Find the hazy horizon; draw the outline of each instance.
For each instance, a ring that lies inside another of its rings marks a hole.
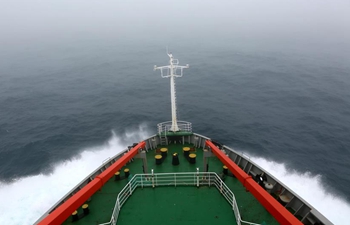
[[[286,46],[290,48],[299,48],[305,46],[317,48],[322,52],[343,50],[348,56],[350,44],[350,17],[348,13],[350,9],[350,1],[271,1],[197,1],[172,1],[166,2],[158,0],[148,1],[64,1],[3,1],[0,9],[2,34],[0,38],[3,50],[9,51],[13,48],[24,47],[29,43],[53,44],[72,40],[83,41],[93,41],[97,38],[109,40],[119,43],[130,43],[137,44],[141,41],[145,43],[158,44],[162,46],[169,45],[180,45],[184,43],[198,47],[215,46],[215,41],[225,42],[229,45],[239,44],[244,41],[259,48],[267,44],[273,48],[282,48]]]
[[[74,185],[78,179],[59,179],[70,177],[72,168],[88,166],[92,170],[96,167],[88,162],[97,158],[80,156],[81,153],[90,155],[91,148],[100,150],[97,165],[125,143],[117,144],[118,140],[126,140],[126,129],[131,129],[136,136],[156,132],[156,124],[170,118],[169,81],[153,71],[153,64],[165,65],[168,59],[165,53],[166,45],[182,65],[189,63],[190,67],[182,78],[177,80],[178,117],[182,120],[192,121],[195,131],[221,142],[243,153],[249,153],[271,172],[332,220],[340,224],[348,220],[350,172],[348,168],[350,144],[350,93],[347,89],[350,85],[350,1],[341,0],[279,1],[275,0],[259,1],[148,1],[73,1],[16,0],[1,2],[0,15],[0,177],[1,195],[8,199],[0,207],[4,213],[3,223],[30,224],[67,191],[54,184],[55,192],[51,188],[53,179],[64,186]],[[136,129],[141,123],[151,124],[143,130]],[[17,217],[18,208],[29,205],[33,207],[25,207]],[[31,184],[29,191],[35,193],[28,198],[28,184]],[[86,170],[75,175],[86,176]]]

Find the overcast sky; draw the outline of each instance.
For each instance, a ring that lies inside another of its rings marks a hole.
[[[16,0],[7,1],[1,0],[1,5],[0,9],[1,47],[15,45],[48,39],[67,39],[82,38],[91,36],[101,38],[109,37],[119,41],[124,41],[128,39],[147,40],[164,40],[173,41],[177,39],[192,40],[207,38],[226,40],[233,38],[256,38],[281,40],[312,41],[335,45],[340,45],[344,48],[350,46],[350,0],[290,0],[286,1],[276,0],[237,1],[225,0],[214,1],[196,0],[183,0],[175,1],[153,0],[93,1],[71,0],[59,0],[55,1],[41,0],[22,1]]]

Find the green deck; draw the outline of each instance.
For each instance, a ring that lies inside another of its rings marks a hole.
[[[180,224],[184,225],[191,224],[236,224],[235,217],[230,205],[215,187],[172,187],[138,188],[123,206],[120,212],[117,224],[123,225],[146,224]],[[117,196],[120,190],[127,184],[128,180],[124,179],[116,182],[113,177],[105,184],[103,188],[92,196],[89,202],[90,214],[74,222],[69,218],[64,224],[84,225],[89,224],[97,224],[109,222],[111,217]],[[235,177],[226,177],[224,181],[234,194],[243,220],[260,224],[272,225],[278,223],[249,192],[247,192],[241,183]],[[196,149],[197,159],[196,164],[190,164],[185,158],[182,153],[182,148],[185,145],[175,144],[165,146],[169,149],[168,156],[161,165],[155,165],[155,161],[154,157],[157,151],[152,150],[147,153],[147,158],[149,171],[154,168],[154,173],[175,172],[195,172],[197,167],[203,172],[203,153],[202,149]],[[131,175],[142,173],[142,159],[135,159],[124,167],[129,168]],[[222,163],[214,156],[209,159],[209,172],[222,173]],[[174,167],[171,163],[171,154],[176,152],[179,153],[180,165]],[[78,213],[82,215],[82,209],[78,209]],[[120,174],[123,176],[123,169]]]

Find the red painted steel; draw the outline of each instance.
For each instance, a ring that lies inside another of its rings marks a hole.
[[[141,142],[133,148],[127,153],[117,161],[104,171],[97,177],[99,177],[101,178],[102,184],[103,185],[114,175],[116,171],[120,170],[127,162],[137,154],[139,148],[144,148],[146,143],[144,141],[142,142]],[[123,157],[126,156],[128,157]]]
[[[228,168],[235,176],[244,186],[247,190],[251,192],[254,197],[263,205],[266,210],[270,212],[273,217],[282,225],[302,225],[302,223],[267,192],[258,184],[236,164],[217,147],[211,141],[207,140],[206,145],[210,147],[213,153],[220,159],[222,163],[228,167]]]
[[[104,184],[113,176],[115,172],[119,170],[131,159],[138,153],[139,148],[144,148],[146,143],[145,142],[141,142],[134,147],[108,168],[96,177],[89,183],[65,202],[62,204],[41,221],[37,224],[42,225],[48,225],[46,224],[52,225],[61,224],[77,209],[82,205],[96,192],[101,189]]]

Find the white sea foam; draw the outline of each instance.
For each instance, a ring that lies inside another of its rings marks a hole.
[[[348,218],[350,214],[350,207],[349,203],[344,200],[339,196],[326,190],[325,186],[322,182],[320,175],[313,175],[309,172],[301,173],[286,168],[284,164],[269,161],[263,158],[255,157],[251,157],[251,160],[255,162],[274,176],[296,193],[317,209],[321,213],[332,222],[336,225],[344,224],[348,224]]]
[[[129,131],[122,137],[118,137],[113,133],[109,141],[104,145],[87,149],[71,160],[56,164],[52,173],[48,175],[41,174],[34,176],[23,178],[13,183],[9,184],[0,183],[0,209],[1,215],[0,220],[0,224],[16,224],[14,225],[32,224],[55,203],[79,182],[97,167],[106,159],[116,154],[127,147],[126,145],[139,141],[149,136],[145,126],[141,126],[137,131]],[[263,158],[251,157],[251,159],[260,165],[274,176],[287,185],[299,195],[315,207],[335,224],[346,224],[350,213],[350,205],[339,196],[329,193],[324,187],[319,175],[312,175],[308,173],[301,174],[297,172],[288,170],[284,164],[269,161]]]
[[[149,135],[143,125],[137,131],[127,131],[123,137],[118,137],[113,133],[109,141],[104,145],[86,149],[74,158],[70,160],[56,164],[52,173],[47,175],[41,174],[34,176],[22,178],[10,184],[0,183],[0,224],[10,224],[19,225],[32,224],[79,182],[103,163],[103,161],[121,151],[133,143],[144,139]]]

